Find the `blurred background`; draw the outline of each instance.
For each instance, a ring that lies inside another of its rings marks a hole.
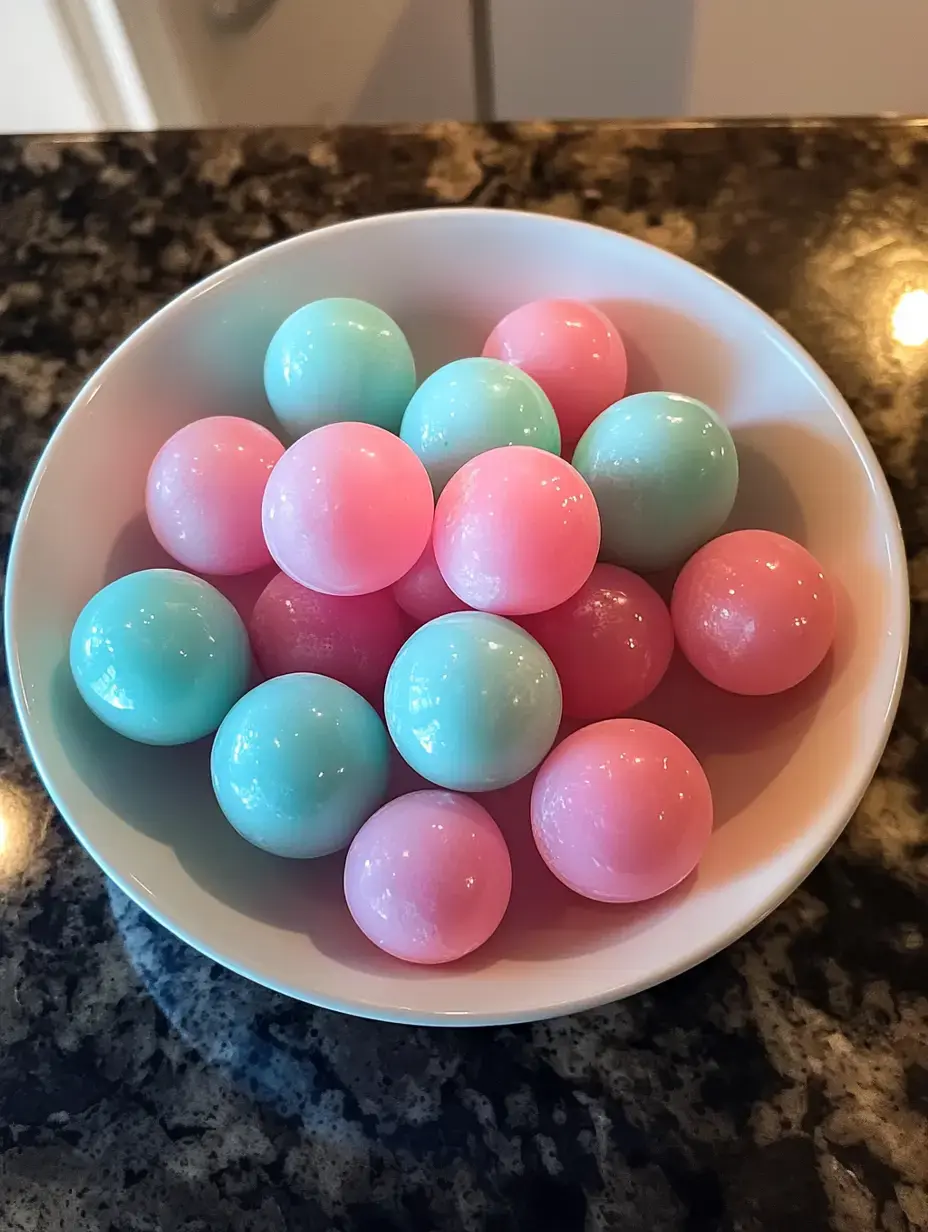
[[[529,0],[0,0],[0,132],[26,132],[246,125],[530,118],[786,116],[928,113],[928,75],[923,66],[928,24],[927,0]]]

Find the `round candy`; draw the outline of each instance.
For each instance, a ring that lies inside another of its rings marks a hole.
[[[362,423],[338,423],[316,430],[291,446],[273,471],[264,495],[263,522],[268,548],[281,569],[300,584],[333,596],[366,594],[389,587],[411,569],[421,554],[431,534],[433,501],[430,482],[421,462],[405,443],[383,429]]]
[[[628,368],[625,346],[615,326],[599,309],[579,301],[551,299],[531,302],[510,313],[495,328],[484,346],[483,355],[515,364],[538,382],[551,401],[559,421],[562,440],[565,445],[574,445],[595,417],[625,394]]]
[[[601,541],[597,507],[586,481],[564,460],[536,448],[515,446],[488,451],[463,466],[445,487],[436,507],[433,538],[436,560],[447,585],[467,606],[506,615],[521,615],[545,610],[566,601],[586,581],[595,563]]]
[[[719,531],[732,509],[738,486],[738,462],[730,432],[711,408],[695,399],[672,393],[656,392],[633,395],[613,405],[595,420],[578,444],[572,460],[594,492],[602,520],[602,555],[607,560],[636,570],[653,571],[678,564]]]
[[[713,805],[708,781],[694,754],[671,732],[644,721],[615,719],[585,727],[567,737],[545,761],[536,778],[532,795],[532,830],[538,850],[550,870],[571,889],[585,897],[608,902],[636,902],[662,894],[683,880],[698,863],[710,838],[713,822]]]
[[[407,640],[390,669],[385,692],[385,713],[391,736],[405,761],[428,781],[457,791],[489,791],[516,781],[536,767],[554,743],[561,715],[561,693],[557,675],[545,651],[514,623],[479,611],[448,614],[421,627]]]
[[[225,718],[212,745],[211,768],[213,787],[222,811],[240,835],[256,846],[279,856],[302,858],[320,857],[346,847],[363,823],[384,800],[389,776],[390,748],[386,731],[376,712],[361,696],[339,682],[317,674],[297,673],[268,680],[246,694]]]
[[[833,641],[836,621],[834,593],[818,562],[804,547],[782,535],[761,529],[731,532],[707,544],[686,563],[675,584],[671,606],[674,628],[681,650],[694,668],[710,682],[734,694],[769,695],[794,687],[820,665]]]
[[[481,946],[499,926],[509,902],[512,878],[509,852],[499,828],[484,808],[468,797],[444,791],[418,791],[389,802],[366,822],[352,843],[345,863],[344,884],[348,907],[357,925],[374,944],[399,959],[431,965],[453,961]]]
[[[443,367],[428,377],[414,394],[404,414],[400,435],[423,461],[437,496],[457,470],[472,458],[491,449],[507,445],[534,446],[554,454],[560,454],[560,430],[550,402],[537,383],[518,368],[496,359],[476,357],[457,360]]]
[[[389,590],[356,596],[333,596],[306,589],[281,572],[269,582],[255,604],[248,626],[253,651],[263,673],[270,678],[296,672],[315,672],[340,681],[377,706],[381,705],[388,669],[407,636],[407,622]]]
[[[162,547],[179,563],[197,572],[231,576],[250,572],[272,563],[261,528],[262,499],[271,471],[284,452],[283,446],[265,427],[244,418],[220,416],[198,420],[179,430],[162,446],[150,468],[146,490],[146,507],[151,528]]]
[[[344,421],[361,421],[398,433],[404,410],[415,389],[416,376],[413,355],[401,329],[383,310],[358,299],[334,298],[315,301],[293,312],[276,331],[265,356],[264,377],[266,396],[278,419],[294,439],[323,425]]]
[[[410,571],[393,586],[393,595],[400,608],[417,623],[421,624],[451,612],[468,610],[466,605],[454,595],[440,573],[435,558],[433,546],[430,539],[419,559]]]
[[[615,717],[637,705],[655,689],[670,664],[674,644],[673,629],[668,608],[653,588],[633,572],[608,564],[598,564],[580,590],[564,603],[548,611],[524,618],[519,623],[539,642],[551,658],[562,685],[564,715],[588,721]]]
[[[85,605],[74,626],[70,643],[70,667],[79,692],[93,712],[112,729],[133,740],[154,745],[177,745],[195,741],[213,732],[247,687],[252,663],[245,626],[232,604],[209,584],[184,572],[168,569],[152,569],[129,574],[104,587]]]

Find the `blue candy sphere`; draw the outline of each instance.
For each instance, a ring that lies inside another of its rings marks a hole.
[[[420,627],[402,647],[389,672],[384,696],[387,725],[399,752],[411,767],[432,783],[457,791],[478,792],[501,788],[525,776],[541,762],[554,742],[561,717],[561,686],[552,662],[540,645],[516,624],[499,616],[469,611],[444,615]]]
[[[378,307],[357,299],[334,298],[315,301],[295,311],[280,326],[271,341],[265,357],[264,382],[268,401],[284,428],[294,440],[320,426],[343,421],[362,421],[398,434],[402,417],[416,384],[415,365],[410,347],[398,324]]]
[[[322,856],[346,847],[363,824],[385,800],[389,771],[389,740],[382,721],[368,702],[347,686],[328,677],[310,673],[297,673],[273,678],[247,693],[226,716],[215,738],[211,759],[213,789],[225,816],[244,838],[262,849],[284,857],[307,858]]]
[[[150,569],[127,575],[103,588],[85,606],[74,625],[70,643],[70,666],[76,685],[86,703],[104,723],[127,738],[152,745],[180,745],[211,734],[247,688],[251,665],[249,641],[242,621],[232,604],[211,585],[189,574],[171,569]]]
[[[511,364],[493,358],[477,357],[458,360],[443,366],[426,379],[412,397],[403,417],[400,436],[423,461],[437,497],[453,474],[469,460],[489,450],[508,445],[530,445],[558,455],[561,444],[559,424],[552,406],[544,391],[530,376]]]

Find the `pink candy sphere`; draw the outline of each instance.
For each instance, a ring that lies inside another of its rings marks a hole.
[[[520,623],[544,648],[554,664],[562,686],[564,715],[589,721],[615,717],[637,705],[655,689],[670,664],[674,643],[670,614],[663,600],[647,582],[627,569],[608,564],[596,564],[589,578],[571,598],[554,609],[521,619]]]
[[[452,612],[467,610],[467,605],[454,595],[441,575],[435,557],[431,539],[419,559],[410,571],[393,586],[393,595],[398,605],[407,615],[420,624]]]
[[[195,572],[219,575],[236,575],[250,572],[272,563],[261,526],[262,499],[273,468],[285,451],[280,442],[263,426],[242,418],[221,416],[198,420],[177,431],[160,449],[150,468],[146,489],[146,508],[151,528],[158,542],[178,563]]]
[[[482,945],[499,926],[509,902],[512,880],[509,852],[501,832],[487,811],[468,796],[434,790],[415,792],[387,803],[364,824],[352,843],[345,862],[344,885],[348,907],[357,925],[373,943],[399,959],[423,964],[452,962]]]
[[[389,590],[356,596],[334,596],[312,591],[298,584],[282,572],[270,581],[256,602],[248,626],[251,643],[258,665],[268,678],[303,671],[332,677],[358,692],[375,706],[382,706],[384,687],[389,668],[407,635],[407,622]]]
[[[685,565],[674,586],[671,608],[674,628],[681,650],[694,668],[713,684],[734,694],[769,695],[789,689],[807,677],[823,660],[834,639],[836,616],[834,594],[817,561],[804,547],[783,535],[763,530],[741,530],[724,535],[703,546]]]
[[[511,312],[493,330],[483,349],[484,356],[500,359],[518,366],[539,384],[552,404],[558,419],[565,453],[576,443],[596,416],[625,395],[628,367],[625,346],[616,328],[604,314],[592,305],[572,300],[549,299],[531,302]]]
[[[465,464],[446,485],[436,507],[433,535],[434,552],[442,576],[454,594],[470,607],[503,615],[522,615],[546,610],[565,601],[583,585],[593,569],[600,546],[600,522],[595,500],[585,480],[563,459],[533,447],[509,446],[488,451]]]
[[[396,436],[376,426],[358,422],[338,422],[314,430],[291,446],[274,469],[263,498],[263,525],[268,548],[281,569],[300,584],[330,595],[361,595],[390,587],[414,566],[430,537],[433,511],[432,488],[424,466],[410,448]]]
[[[647,721],[615,719],[585,727],[566,738],[547,758],[538,773],[532,793],[532,827],[537,849],[550,869],[566,886],[585,897],[608,902],[639,902],[666,892],[685,878],[699,862],[712,832],[713,808],[708,780],[694,754],[672,733]]]

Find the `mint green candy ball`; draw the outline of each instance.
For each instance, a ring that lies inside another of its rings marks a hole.
[[[600,514],[602,529],[601,560],[646,573],[679,564],[721,530],[733,507],[738,487],[738,460],[731,434],[716,412],[697,399],[669,392],[648,392],[625,397],[601,413],[581,437],[571,461],[592,489]]]
[[[422,461],[430,477],[435,495],[439,495],[453,474],[474,457],[495,448],[510,445],[528,445],[559,455],[561,444],[559,425],[553,407],[540,386],[519,368],[495,358],[472,357],[451,362],[429,376],[412,397],[403,417],[400,435]]]

